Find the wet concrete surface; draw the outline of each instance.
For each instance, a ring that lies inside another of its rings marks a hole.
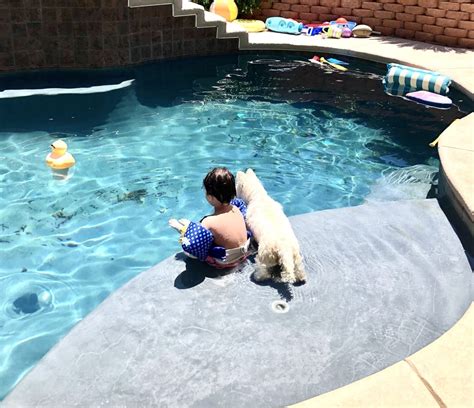
[[[412,354],[437,338],[458,320],[471,303],[471,269],[458,239],[435,199],[366,204],[362,206],[318,212],[292,217],[291,222],[301,245],[308,277],[306,285],[295,287],[279,284],[257,284],[251,279],[255,264],[250,260],[231,273],[225,274],[177,254],[138,276],[113,294],[79,324],[43,358],[3,402],[4,407],[35,406],[82,406],[265,407],[291,404],[337,388],[374,373]],[[284,301],[288,307],[286,311],[271,309],[274,301]]]

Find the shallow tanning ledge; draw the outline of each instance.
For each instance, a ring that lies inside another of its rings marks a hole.
[[[471,272],[459,241],[435,199],[372,204],[295,216],[291,220],[301,244],[309,279],[306,285],[292,288],[276,285],[258,285],[249,278],[255,267],[250,261],[234,274],[221,276],[199,263],[172,257],[138,276],[116,292],[72,330],[32,371],[4,401],[4,407],[33,406],[128,406],[263,407],[288,405],[339,387],[376,372],[412,354],[437,338],[457,321],[470,304]],[[289,308],[285,313],[271,309],[272,303],[282,298],[288,300]]]

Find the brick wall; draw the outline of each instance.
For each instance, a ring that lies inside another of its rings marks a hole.
[[[265,19],[271,16],[278,16],[300,20],[306,22],[318,22],[334,20],[342,16],[349,20],[368,25],[385,35],[404,38],[456,47],[474,48],[474,0],[453,0],[449,1],[435,0],[379,0],[375,1],[353,0],[263,0],[258,17]]]
[[[70,67],[74,68],[116,66],[166,58],[235,52],[238,48],[237,40],[216,40],[216,28],[196,29],[194,16],[176,18],[172,17],[171,6],[160,6],[129,9],[127,0],[0,0],[0,71],[40,68]]]

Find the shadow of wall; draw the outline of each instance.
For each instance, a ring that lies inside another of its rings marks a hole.
[[[257,16],[264,19],[268,17],[277,16],[295,19],[310,23],[335,20],[341,16],[350,21],[368,25],[383,35],[415,40],[423,42],[440,44],[444,46],[455,47],[474,48],[474,5],[472,0],[445,1],[441,0],[378,0],[374,1],[354,0],[262,0],[261,9]],[[437,51],[447,51],[446,47],[435,47]],[[399,45],[406,46],[402,41]]]

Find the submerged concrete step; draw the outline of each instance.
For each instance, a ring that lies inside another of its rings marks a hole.
[[[337,388],[374,373],[407,357],[437,338],[457,321],[470,304],[471,271],[459,241],[435,199],[398,202],[373,203],[357,207],[325,211],[293,217],[291,222],[300,241],[308,274],[308,282],[299,288],[273,284],[258,285],[249,278],[255,267],[250,261],[233,274],[221,276],[215,271],[195,261],[172,257],[138,276],[116,292],[72,330],[32,371],[3,402],[5,407],[32,406],[86,406],[111,405],[132,406],[263,407],[288,405]],[[289,311],[277,314],[271,307],[273,302],[283,298],[288,301]]]

